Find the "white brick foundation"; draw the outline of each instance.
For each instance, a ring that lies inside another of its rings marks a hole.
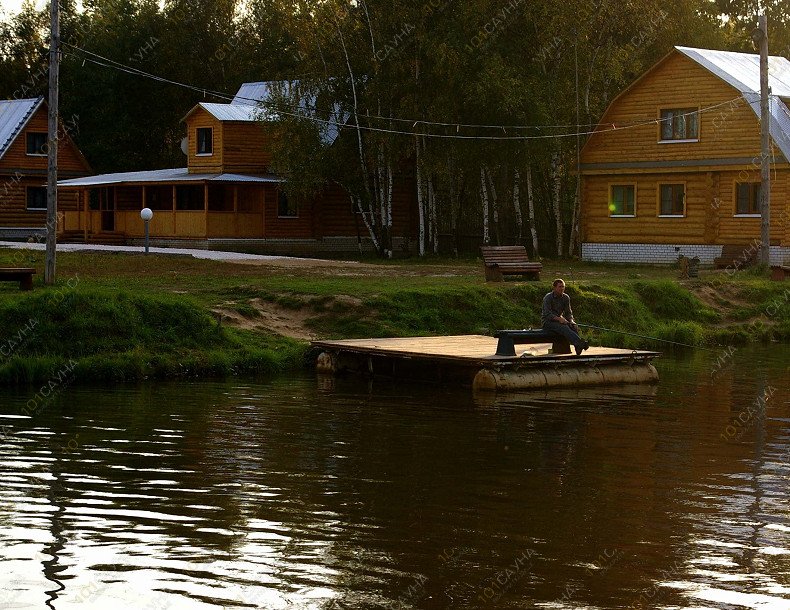
[[[635,263],[660,264],[668,264],[676,262],[679,255],[683,255],[690,258],[699,257],[701,265],[712,265],[715,258],[721,256],[723,245],[655,244],[611,243],[582,243],[582,260],[592,262]],[[790,259],[790,247],[776,246],[771,246],[770,251],[771,264],[786,264]],[[744,249],[750,247],[745,244]]]

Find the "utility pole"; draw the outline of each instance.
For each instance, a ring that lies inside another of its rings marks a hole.
[[[45,283],[52,286],[55,282],[56,276],[56,250],[58,217],[57,206],[57,180],[59,112],[58,108],[59,98],[59,65],[60,57],[59,4],[58,0],[51,0],[51,34],[49,64],[49,93],[48,116],[48,160],[46,246],[45,269]]]
[[[761,241],[760,262],[766,265],[770,264],[770,123],[768,65],[768,47],[767,18],[764,12],[758,19],[758,36],[760,48],[760,77],[761,99],[760,105],[761,111],[761,181],[760,200],[761,222]]]

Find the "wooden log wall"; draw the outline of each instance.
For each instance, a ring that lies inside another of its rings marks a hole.
[[[223,144],[222,123],[201,107],[196,109],[186,120],[188,144],[188,168],[190,173],[213,174],[222,173],[223,161]],[[209,155],[197,155],[197,132],[198,128],[211,128],[213,132],[213,152]]]
[[[760,234],[760,218],[736,215],[735,183],[759,181],[760,128],[756,115],[742,99],[740,92],[676,50],[613,101],[602,119],[599,129],[622,128],[593,135],[582,150],[582,239],[587,242],[614,243],[747,244]],[[790,167],[777,150],[771,198],[772,218],[772,244],[790,245],[790,210],[789,193]],[[699,137],[697,142],[660,142],[660,114],[662,109],[706,108],[721,103],[720,108],[699,114]],[[686,209],[684,218],[659,218],[659,187],[661,183],[686,184]],[[609,210],[609,190],[612,184],[634,184],[636,188],[636,213],[634,218],[611,218]],[[653,118],[656,122],[633,127],[627,126]]]
[[[27,187],[46,187],[47,156],[27,155],[27,132],[47,133],[47,109],[45,103],[33,115],[0,160],[0,227],[43,227],[46,223],[46,213],[42,211],[31,211],[27,209]],[[58,152],[59,175],[60,179],[88,175],[91,171],[90,167],[66,132],[61,134]],[[59,192],[59,211],[78,210],[79,198],[76,192]]]
[[[230,173],[250,173],[257,174],[268,173],[272,158],[271,151],[271,140],[267,126],[259,122],[224,122],[222,125],[223,171]]]

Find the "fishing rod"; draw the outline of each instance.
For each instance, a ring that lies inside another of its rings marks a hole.
[[[676,345],[709,351],[717,353],[719,351],[708,348],[667,340],[637,334],[628,332],[615,330],[596,326],[587,324],[576,323],[577,326],[608,332],[632,336],[644,339],[668,343]]]

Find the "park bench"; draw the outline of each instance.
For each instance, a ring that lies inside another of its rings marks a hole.
[[[529,261],[525,246],[481,246],[486,281],[503,281],[505,275],[524,275],[533,280],[539,280],[542,263]]]
[[[784,281],[790,274],[790,265],[776,265],[771,267],[771,279],[775,281]]]
[[[571,349],[570,344],[567,339],[553,332],[540,329],[524,329],[520,330],[501,330],[496,332],[494,336],[498,338],[496,356],[512,357],[516,357],[515,344],[529,344],[552,343],[552,352],[555,354],[571,354]]]
[[[32,276],[37,272],[32,268],[0,268],[0,281],[18,281],[19,283],[20,290],[33,290]]]

